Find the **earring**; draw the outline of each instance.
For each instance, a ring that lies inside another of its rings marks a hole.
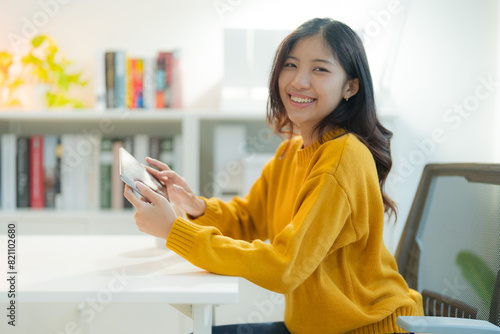
[[[347,98],[345,98],[346,103],[347,102],[349,98],[348,96]]]

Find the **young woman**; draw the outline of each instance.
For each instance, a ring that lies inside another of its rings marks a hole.
[[[391,167],[390,140],[392,134],[379,123],[376,115],[371,77],[363,45],[358,36],[345,24],[329,19],[314,19],[306,22],[284,39],[276,54],[270,80],[268,112],[268,120],[277,132],[288,137],[278,149],[246,197],[236,197],[227,203],[215,198],[197,197],[182,178],[161,162],[149,159],[150,171],[167,186],[172,203],[185,212],[188,218],[176,217],[172,207],[165,198],[138,184],[139,188],[153,203],[140,202],[127,187],[124,194],[136,208],[135,219],[140,230],[166,240],[166,246],[201,268],[218,274],[240,276],[262,287],[286,295],[284,323],[263,324],[250,328],[252,333],[385,333],[405,332],[395,324],[397,317],[404,315],[422,315],[421,295],[409,288],[397,269],[395,260],[383,244],[384,213],[393,214],[396,208],[384,191],[384,184]],[[238,325],[214,329],[215,333],[238,333]]]

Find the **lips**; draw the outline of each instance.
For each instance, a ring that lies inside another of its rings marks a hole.
[[[301,107],[306,107],[314,103],[317,99],[312,97],[300,94],[294,93],[288,93],[290,104],[294,106]]]

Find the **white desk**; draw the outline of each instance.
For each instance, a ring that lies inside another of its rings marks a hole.
[[[16,304],[35,302],[79,302],[81,307],[95,307],[96,303],[124,302],[143,303],[161,302],[170,304],[193,318],[194,333],[211,333],[212,315],[212,305],[238,303],[239,278],[212,274],[191,264],[170,250],[156,248],[153,237],[143,236],[67,236],[29,236],[17,235],[16,260],[17,282]],[[7,269],[7,238],[4,234],[0,238],[0,271],[3,278],[11,270]],[[0,303],[10,302],[7,292],[9,288],[6,279],[1,279],[0,284]]]

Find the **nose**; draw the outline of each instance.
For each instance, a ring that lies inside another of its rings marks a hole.
[[[300,90],[304,90],[310,88],[310,80],[309,73],[306,71],[297,71],[291,83],[292,86],[296,89]]]

